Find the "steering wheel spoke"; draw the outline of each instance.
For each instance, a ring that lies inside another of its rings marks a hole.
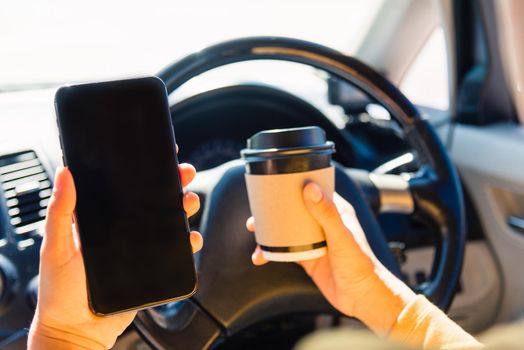
[[[172,346],[181,349],[204,349],[208,348],[224,336],[223,330],[218,323],[211,318],[205,311],[192,301],[188,300],[184,300],[163,306],[139,312],[136,317],[134,323],[138,332],[146,338],[148,342],[153,348],[162,349]],[[170,308],[170,310],[161,310],[166,308]]]
[[[375,214],[388,213],[411,214],[415,211],[415,199],[411,190],[410,178],[408,174],[397,175],[391,174],[386,174],[371,172],[362,169],[346,168],[343,171],[354,180],[358,186],[371,209]]]

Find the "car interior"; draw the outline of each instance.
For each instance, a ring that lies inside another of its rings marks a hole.
[[[524,4],[519,0],[307,0],[245,2],[237,0],[207,1],[156,0],[137,4],[124,1],[75,3],[64,0],[52,2],[10,2],[0,14],[0,247],[0,349],[24,349],[37,301],[40,244],[55,171],[62,163],[53,98],[62,84],[150,75],[158,76],[166,84],[180,161],[194,164],[198,175],[188,189],[200,195],[201,211],[189,219],[191,228],[202,232],[205,247],[195,255],[200,288],[192,298],[140,311],[131,326],[118,339],[114,349],[290,349],[305,336],[318,330],[338,328],[363,329],[364,325],[333,310],[298,264],[271,263],[259,268],[249,261],[256,243],[244,224],[250,213],[240,152],[249,137],[262,130],[318,125],[335,144],[336,191],[353,205],[371,246],[380,261],[416,291],[425,295],[469,333],[477,335],[496,326],[521,320],[524,314],[524,229],[524,39]]]

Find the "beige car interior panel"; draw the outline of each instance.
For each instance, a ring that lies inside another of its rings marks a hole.
[[[515,124],[500,124],[480,127],[459,125],[456,127],[451,156],[459,170],[462,180],[476,207],[489,246],[493,251],[504,277],[503,282],[503,296],[497,319],[500,322],[512,321],[521,317],[524,310],[524,275],[522,271],[524,262],[524,233],[508,223],[513,218],[520,219],[524,218],[524,128]],[[478,269],[477,274],[486,273],[483,269]]]

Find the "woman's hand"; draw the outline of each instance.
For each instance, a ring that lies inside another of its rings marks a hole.
[[[352,206],[341,197],[334,193],[334,201],[329,200],[323,193],[318,185],[311,183],[305,186],[303,193],[304,201],[310,213],[316,220],[322,228],[326,237],[328,253],[321,258],[299,262],[329,302],[337,309],[345,315],[358,318],[375,332],[385,334],[390,330],[403,308],[415,297],[415,293],[381,264],[373,253],[362,230]],[[260,265],[267,262],[258,246],[252,256],[252,260],[255,265]],[[253,218],[249,218],[246,225],[249,231],[255,231],[255,222]]]
[[[36,312],[30,329],[28,345],[30,349],[70,349],[74,348],[107,349],[113,346],[117,338],[133,320],[136,315],[135,311],[104,317],[95,316],[88,307],[85,272],[77,234],[72,225],[73,212],[76,201],[76,194],[72,175],[66,167],[57,171],[54,184],[53,194],[48,207],[47,218],[40,256],[40,280]],[[189,192],[184,195],[183,204],[188,216],[195,214],[199,208],[199,199],[196,194]],[[180,164],[179,169],[183,187],[190,183],[196,174],[195,168],[188,164]],[[190,238],[194,253],[200,250],[203,244],[202,236],[197,232],[191,232]]]

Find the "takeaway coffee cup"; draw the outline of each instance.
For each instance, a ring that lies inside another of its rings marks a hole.
[[[317,258],[326,254],[326,242],[323,231],[308,211],[303,200],[303,187],[310,182],[316,182],[328,197],[332,197],[334,189],[334,167],[330,164],[335,144],[327,140],[324,130],[315,126],[298,128],[261,131],[247,140],[247,147],[240,152],[246,164],[246,181],[251,212],[256,222],[256,231],[255,236],[265,258],[274,261],[297,261]]]

